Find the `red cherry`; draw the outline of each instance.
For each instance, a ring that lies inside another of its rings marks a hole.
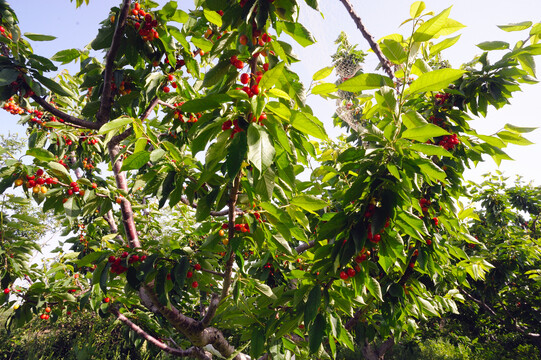
[[[103,300],[104,303],[109,303],[110,302],[110,298],[109,297],[105,297]]]
[[[4,290],[4,294],[8,294],[10,291],[10,289],[9,288],[5,288]]]
[[[239,43],[242,45],[247,45],[248,41],[248,37],[244,34],[243,34],[241,35],[240,35],[239,39]]]
[[[169,74],[168,77],[168,81],[173,81],[174,80],[174,76],[171,74]]]
[[[199,285],[197,281],[194,281],[191,286],[193,287],[191,288],[197,288]]]
[[[415,263],[411,262],[413,263],[409,263],[409,267],[413,269],[415,267]]]
[[[265,63],[264,65],[263,63],[263,69],[264,71],[268,71],[269,69],[269,63]]]
[[[163,88],[163,92],[168,93],[170,92],[170,88],[168,86],[164,86]]]
[[[42,169],[38,169],[36,172],[36,176],[40,177],[41,176],[44,174],[44,170]]]
[[[46,307],[45,310],[46,313],[50,313],[51,312],[51,308],[50,307]]]
[[[195,264],[194,266],[195,270],[201,270],[201,268],[202,268],[200,264]]]
[[[432,244],[432,240],[431,239],[427,239],[426,242],[426,244],[430,246]]]
[[[122,258],[125,258],[130,254],[126,251],[124,251],[121,255]]]
[[[77,182],[71,182],[70,185],[70,187],[74,188],[72,187],[77,187]]]
[[[251,90],[251,91],[254,95],[258,95],[259,93],[259,86],[257,85],[253,85],[250,90]]]
[[[187,274],[187,278],[189,278],[193,277],[193,272],[192,271],[188,271]]]
[[[340,274],[340,278],[344,280],[348,279],[349,276],[348,275],[345,271],[341,271]]]
[[[348,276],[350,277],[354,277],[356,275],[356,271],[354,269],[350,268],[347,271]]]
[[[248,73],[243,73],[242,75],[241,73],[240,80],[242,84],[247,84],[249,81],[250,77]]]

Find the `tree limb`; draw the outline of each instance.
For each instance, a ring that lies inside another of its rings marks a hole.
[[[374,52],[378,58],[382,67],[389,77],[392,79],[394,78],[394,74],[392,68],[391,69],[392,64],[383,54],[379,46],[375,41],[371,34],[369,34],[364,26],[360,17],[358,16],[349,0],[338,0],[342,3],[349,13],[351,17],[362,34],[369,44],[371,48]]]
[[[236,216],[236,205],[238,198],[238,193],[240,185],[240,177],[241,177],[240,173],[235,177],[233,185],[230,190],[229,198],[228,202],[229,207],[228,236],[229,242],[233,239],[235,232],[235,228],[234,228]],[[231,283],[232,270],[234,262],[235,256],[235,252],[231,251],[229,258],[226,263],[224,274],[224,279],[221,297],[223,300],[228,294]]]
[[[98,128],[110,120],[110,114],[113,101],[111,85],[113,76],[115,59],[119,48],[124,31],[129,10],[131,0],[123,0],[123,4],[119,13],[117,25],[114,32],[112,42],[106,57],[104,76],[104,82],[102,96],[99,110],[96,116],[99,126]]]
[[[196,347],[192,347],[186,350],[171,347],[152,336],[145,331],[117,310],[117,309],[113,308],[109,311],[114,314],[117,318],[119,320],[140,336],[155,346],[170,354],[174,355],[178,357],[194,357],[201,360],[212,360],[205,353],[202,349]]]
[[[175,329],[185,335],[194,346],[201,347],[211,345],[226,358],[232,355],[235,351],[234,347],[230,345],[223,335],[221,331],[213,327],[204,327],[202,323],[184,315],[172,305],[168,306],[162,305],[153,290],[149,285],[145,284],[142,288],[145,290],[146,294],[152,302],[155,307],[170,323]],[[235,356],[234,360],[247,360],[247,356],[241,353]]]
[[[212,294],[210,302],[207,310],[202,320],[201,319],[201,324],[205,327],[207,327],[211,322],[216,313],[216,311],[220,302],[220,297],[218,294],[214,293],[215,294]]]
[[[100,128],[100,126],[98,123],[87,120],[81,119],[68,114],[60,110],[55,107],[50,103],[44,99],[37,95],[33,95],[32,98],[35,102],[39,104],[42,108],[55,116],[65,121],[63,122],[68,124],[83,128],[96,130]]]

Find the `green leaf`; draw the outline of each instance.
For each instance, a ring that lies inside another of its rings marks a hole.
[[[321,302],[321,287],[317,284],[310,292],[307,299],[305,308],[304,313],[304,323],[307,328],[309,325],[315,318],[318,312],[319,307]]]
[[[525,21],[523,22],[515,23],[504,25],[498,25],[499,28],[507,32],[519,31],[527,29],[531,27],[533,23],[530,21]]]
[[[503,127],[507,130],[518,133],[526,133],[531,132],[537,129],[537,127],[521,127],[515,126],[511,124],[507,124]]]
[[[412,150],[417,151],[429,156],[434,156],[432,155],[440,156],[453,157],[453,155],[448,151],[446,150],[441,146],[429,144],[417,143],[412,145],[410,148]]]
[[[289,35],[302,46],[305,47],[313,44],[315,41],[310,32],[301,24],[297,22],[292,22],[280,21],[276,23],[277,30],[283,31]]]
[[[105,124],[99,129],[98,133],[100,134],[104,134],[109,132],[123,127],[126,125],[131,124],[134,120],[133,118],[129,117],[120,117]]]
[[[408,129],[403,132],[401,138],[410,139],[418,141],[423,143],[432,138],[445,135],[450,135],[447,131],[440,127],[436,125],[430,123],[417,127]]]
[[[20,73],[14,69],[12,68],[5,68],[1,70],[0,71],[0,86],[10,85],[12,82],[16,81]]]
[[[252,123],[248,128],[247,140],[248,148],[248,161],[261,172],[263,172],[272,164],[275,154],[275,150],[273,145],[267,132],[263,130],[261,126]]]
[[[103,270],[100,275],[99,285],[104,294],[107,294],[107,282],[109,269],[111,265],[111,263],[107,261]]]
[[[329,76],[332,72],[334,68],[333,66],[327,66],[329,67],[325,67],[319,70],[315,73],[314,74],[312,78],[313,81],[318,81],[323,79]]]
[[[314,116],[307,113],[299,112],[294,112],[290,119],[291,125],[302,133],[313,136],[320,139],[325,140],[328,138],[322,123]]]
[[[265,332],[263,328],[258,327],[256,330],[251,332],[251,338],[250,355],[252,359],[256,359],[264,352],[266,339]]]
[[[413,37],[414,42],[422,42],[427,41],[433,38],[439,31],[443,29],[445,25],[451,10],[451,6],[443,11],[439,14],[431,18],[425,22],[414,32]]]
[[[343,82],[342,84],[338,85],[338,88],[345,91],[355,92],[359,92],[365,90],[378,89],[383,86],[388,86],[393,87],[394,85],[392,81],[389,77],[378,74],[372,73],[365,73],[356,76]]]
[[[37,219],[28,215],[24,214],[15,214],[11,217],[30,223],[36,225],[40,225],[40,223],[39,219]]]
[[[186,101],[181,107],[181,110],[188,113],[194,113],[201,112],[214,109],[220,107],[221,103],[227,102],[231,100],[231,98],[225,94],[212,94],[214,95],[209,95],[203,98]]]
[[[80,50],[76,49],[65,49],[67,50],[62,50],[58,52],[51,57],[51,60],[58,62],[61,62],[63,65],[68,63],[78,58],[82,53]]]
[[[380,301],[383,301],[382,293],[380,284],[379,283],[376,279],[372,277],[368,277],[367,280],[366,286],[371,295],[373,296]]]
[[[242,134],[237,134],[233,139],[227,150],[226,161],[227,171],[230,178],[233,179],[236,177],[241,167],[246,155],[247,149],[247,137]]]
[[[410,7],[410,15],[412,18],[416,18],[420,16],[424,10],[426,6],[424,2],[422,1],[415,1]]]
[[[185,281],[188,270],[189,272],[190,265],[187,257],[183,256],[180,260],[175,266],[171,275],[172,276],[172,280],[174,283],[177,289],[182,289],[184,286]]]
[[[448,48],[454,45],[459,39],[461,35],[459,35],[454,37],[446,39],[430,47],[430,54],[433,55],[437,54],[443,50]]]
[[[210,22],[219,27],[223,26],[222,25],[222,18],[216,11],[212,11],[207,9],[203,9],[203,13],[205,18]]]
[[[264,74],[260,81],[259,85],[261,89],[270,89],[280,78],[283,74],[285,64],[286,63],[282,62],[273,67],[273,68],[264,73]]]
[[[31,40],[36,41],[51,41],[56,39],[57,37],[49,35],[44,35],[40,34],[30,33],[26,32],[28,33],[24,33],[24,37],[25,36]]]
[[[86,255],[81,259],[77,261],[76,262],[78,267],[82,267],[87,266],[91,264],[95,261],[99,259],[104,253],[105,252],[101,252],[95,251],[97,252],[91,252]]]
[[[487,41],[477,44],[476,46],[483,50],[487,51],[494,50],[504,50],[509,49],[509,43],[502,41]]]
[[[48,78],[43,76],[36,72],[33,72],[33,76],[43,85],[53,92],[61,96],[63,96],[75,98],[75,94],[68,89],[62,85]]]
[[[150,155],[151,154],[146,151],[142,151],[131,155],[127,157],[124,161],[122,165],[122,171],[131,170],[136,170],[147,164],[150,159]]]
[[[189,19],[189,15],[184,11],[178,8],[170,18],[171,21],[174,21],[180,23],[186,23]]]
[[[446,88],[454,81],[462,77],[462,75],[467,71],[455,69],[446,68],[432,71],[421,75],[414,81],[413,81],[408,89],[408,93],[412,94],[420,92],[437,91]]]
[[[536,66],[535,61],[532,55],[528,54],[521,54],[516,57],[519,62],[524,70],[530,74],[531,76],[536,77]]]
[[[192,37],[191,42],[198,48],[204,51],[205,52],[209,52],[212,48],[213,47],[213,43],[210,41],[204,38],[200,38]]]
[[[326,325],[326,321],[324,316],[320,312],[314,320],[314,324],[310,327],[309,334],[309,349],[311,354],[316,353],[319,349],[321,345],[325,333]]]
[[[26,151],[26,155],[28,155],[32,156],[41,161],[49,161],[54,160],[55,157],[54,154],[47,150],[42,148],[31,148]]]
[[[534,144],[532,142],[518,134],[513,132],[507,131],[501,131],[496,134],[499,138],[500,138],[506,142],[511,143],[522,146]]]
[[[311,195],[299,195],[291,199],[290,203],[299,207],[307,211],[315,214],[315,211],[322,209],[328,206],[327,202],[321,199]]]
[[[336,85],[332,83],[322,83],[317,85],[312,88],[311,93],[315,95],[325,95],[336,91],[337,89]]]
[[[76,219],[81,213],[81,210],[77,203],[77,199],[74,196],[67,198],[67,200],[63,205],[66,216],[72,219]]]
[[[168,150],[170,156],[175,160],[180,163],[182,163],[183,157],[182,159],[182,154],[178,147],[172,143],[166,140],[162,141],[162,145]]]
[[[231,65],[229,60],[221,60],[205,74],[203,81],[203,86],[207,88],[213,86],[223,80],[226,75],[230,69]]]
[[[64,179],[70,179],[70,176],[68,170],[61,164],[57,162],[51,161],[52,162],[48,162],[48,167],[56,176],[61,177]]]
[[[446,178],[446,174],[441,168],[434,164],[431,160],[423,159],[419,159],[415,161],[414,161],[420,169],[422,173],[423,173],[428,176],[428,177],[434,181],[438,180],[443,182]]]
[[[277,298],[275,294],[273,292],[271,288],[267,285],[256,280],[253,281],[255,282],[253,282],[256,289],[258,291],[264,295],[272,299],[276,299]]]
[[[400,64],[406,61],[408,56],[403,47],[399,42],[392,39],[383,39],[381,49],[383,53],[388,59],[396,64]]]

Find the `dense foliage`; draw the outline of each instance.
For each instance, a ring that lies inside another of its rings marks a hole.
[[[175,356],[205,359],[213,357],[285,359],[335,356],[338,347],[362,346],[366,358],[378,358],[405,334],[414,334],[420,321],[458,310],[457,303],[466,300],[461,290],[476,286],[494,266],[485,252],[469,252],[471,245],[485,249],[486,238],[469,235],[467,219],[475,218],[473,209],[459,207],[466,190],[462,177],[464,170],[489,154],[497,163],[508,158],[502,149],[509,144],[528,145],[522,134],[533,129],[510,125],[493,135],[478,134],[469,124],[470,114],[486,116],[489,107],[500,109],[523,84],[536,83],[533,57],[541,52],[541,24],[526,22],[500,27],[522,38],[514,45],[498,41],[479,44],[484,53],[458,70],[441,59],[441,51],[452,46],[459,37],[444,38],[463,26],[449,17],[450,8],[436,15],[425,10],[424,2],[413,3],[408,21],[413,31],[407,38],[395,33],[375,42],[365,34],[385,73],[365,73],[360,66],[365,55],[341,37],[333,65],[316,72],[310,93],[339,100],[336,123],[348,128],[348,136],[338,141],[329,140],[322,123],[305,102],[306,90],[289,66],[297,61],[283,33],[305,47],[315,42],[307,29],[296,21],[298,8],[295,0],[198,0],[190,14],[177,8],[175,0],[161,6],[148,0],[137,3],[126,0],[106,14],[91,48],[105,53],[103,60],[92,56],[87,49],[60,50],[50,60],[33,53],[29,41],[51,41],[51,36],[20,32],[16,16],[6,2],[0,1],[1,24],[0,95],[4,109],[19,116],[28,129],[28,163],[16,157],[4,160],[0,192],[21,186],[24,195],[58,218],[67,238],[51,268],[23,268],[18,249],[12,259],[5,250],[18,239],[2,231],[2,299],[7,307],[17,306],[7,323],[9,329],[20,327],[37,316],[54,322],[76,309],[92,309],[104,317],[112,315],[145,340]],[[73,75],[62,73],[53,81],[45,74],[73,61],[80,61],[80,71]],[[490,64],[487,54],[493,50],[505,50],[500,60]],[[28,275],[27,285],[14,294],[14,280]],[[325,82],[335,69],[338,81]],[[316,11],[317,0],[305,0]]]

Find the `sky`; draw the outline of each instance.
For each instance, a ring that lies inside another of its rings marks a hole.
[[[426,9],[438,13],[452,5],[451,17],[467,26],[456,34],[462,34],[458,44],[442,53],[454,66],[458,66],[483,52],[474,45],[484,41],[495,40],[507,41],[512,44],[524,37],[524,33],[506,33],[495,26],[528,20],[536,22],[541,21],[541,0],[516,0],[512,2],[505,0],[426,0]],[[49,42],[31,42],[35,52],[40,55],[50,57],[59,50],[70,48],[82,48],[95,38],[99,22],[107,17],[110,7],[118,5],[120,0],[90,0],[90,5],[78,8],[67,0],[7,0],[18,14],[21,31],[58,36],[56,40]],[[339,0],[320,0],[320,13],[305,6],[301,6],[300,21],[313,33],[317,43],[306,48],[295,45],[294,49],[302,62],[292,68],[298,72],[307,87],[310,83],[312,74],[323,67],[331,65],[331,56],[335,51],[334,41],[341,31],[346,31],[351,43],[359,43],[358,48],[366,50],[368,46]],[[523,91],[512,99],[512,105],[498,111],[491,109],[486,118],[473,121],[472,125],[480,134],[494,134],[508,122],[518,126],[538,127],[541,119],[538,104],[541,100],[541,84],[524,86]],[[397,32],[407,35],[407,26],[399,27],[400,23],[409,17],[410,1],[400,0],[360,1],[350,0],[368,30],[376,39]],[[537,185],[541,185],[541,169],[538,158],[541,153],[541,129],[525,136],[536,144],[525,147],[511,145],[506,150],[515,161],[504,161],[499,169],[512,178],[517,174],[522,175],[525,181],[532,181]],[[333,136],[341,132],[332,129],[331,117],[336,106],[333,101],[326,102],[312,94],[308,100],[318,118],[325,123],[327,131]],[[466,174],[465,178],[479,181],[480,175],[495,170],[497,164],[488,159]],[[16,118],[4,112],[0,112],[3,133],[17,132],[23,136],[24,128],[15,125]],[[374,72],[378,61],[373,54],[368,57],[364,67],[365,72]],[[177,0],[179,6],[184,9],[193,8],[193,0]],[[158,0],[162,5],[167,1]]]

